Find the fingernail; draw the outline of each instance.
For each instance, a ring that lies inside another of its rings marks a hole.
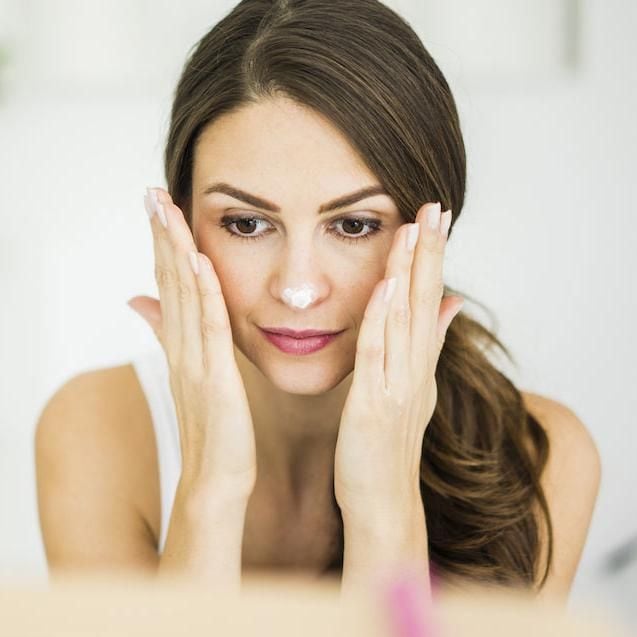
[[[157,201],[156,206],[157,213],[160,220],[165,229],[166,227],[167,229],[167,222],[166,213],[163,205],[161,202]]]
[[[428,226],[433,230],[438,228],[440,223],[441,207],[440,201],[434,205],[429,207],[427,215],[428,222]]]
[[[420,227],[420,223],[409,224],[406,236],[406,247],[409,252],[413,251],[418,239]]]
[[[191,267],[194,273],[197,275],[199,274],[199,266],[196,252],[190,251],[188,254],[190,261]]]
[[[388,303],[391,299],[395,291],[397,283],[396,277],[391,277],[393,278],[388,279],[385,285],[384,298],[384,302]]]
[[[155,206],[158,201],[157,195],[155,190],[154,189],[150,187],[146,187],[147,194],[149,201],[153,207]]]
[[[149,199],[148,194],[147,194],[145,195],[144,196],[144,206],[150,220],[151,219],[154,213],[154,209]]]
[[[446,212],[442,214],[441,219],[441,226],[440,230],[443,237],[447,238],[452,218],[452,214],[451,210],[447,210]]]

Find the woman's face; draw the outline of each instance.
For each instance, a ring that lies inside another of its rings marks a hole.
[[[293,393],[320,394],[335,386],[353,370],[358,332],[374,286],[384,275],[393,236],[403,221],[393,200],[387,194],[374,194],[342,207],[319,214],[320,209],[332,201],[380,184],[358,157],[345,138],[320,115],[289,100],[281,98],[252,105],[219,118],[203,131],[194,154],[192,215],[193,234],[199,250],[210,258],[221,284],[232,327],[235,346],[281,389]],[[325,348],[306,356],[286,354],[267,341],[258,326],[345,331]],[[318,295],[307,308],[290,307],[281,299],[284,288],[297,288],[304,283],[313,285]],[[243,202],[241,193],[205,192],[220,182],[250,195],[256,200]]]

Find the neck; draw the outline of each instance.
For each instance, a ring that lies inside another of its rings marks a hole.
[[[315,395],[290,393],[273,384],[260,370],[235,347],[235,356],[244,384],[253,420],[257,458],[258,482],[269,484],[283,494],[289,494],[292,499],[302,501],[304,493],[333,490],[334,457],[342,409],[353,378],[351,373],[331,390]]]

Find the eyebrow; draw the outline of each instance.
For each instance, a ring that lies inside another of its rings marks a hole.
[[[204,196],[216,192],[222,193],[249,204],[253,206],[267,210],[274,213],[281,213],[280,207],[264,199],[241,190],[226,183],[220,182],[206,187],[201,196]],[[374,185],[343,196],[333,200],[320,206],[319,213],[320,214],[348,206],[373,196],[383,194],[388,195],[387,191],[380,185]]]

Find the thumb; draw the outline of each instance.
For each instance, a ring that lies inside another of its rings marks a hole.
[[[159,300],[151,297],[143,296],[139,296],[131,298],[127,301],[127,305],[147,322],[161,343],[161,333],[162,321],[161,310]]]

